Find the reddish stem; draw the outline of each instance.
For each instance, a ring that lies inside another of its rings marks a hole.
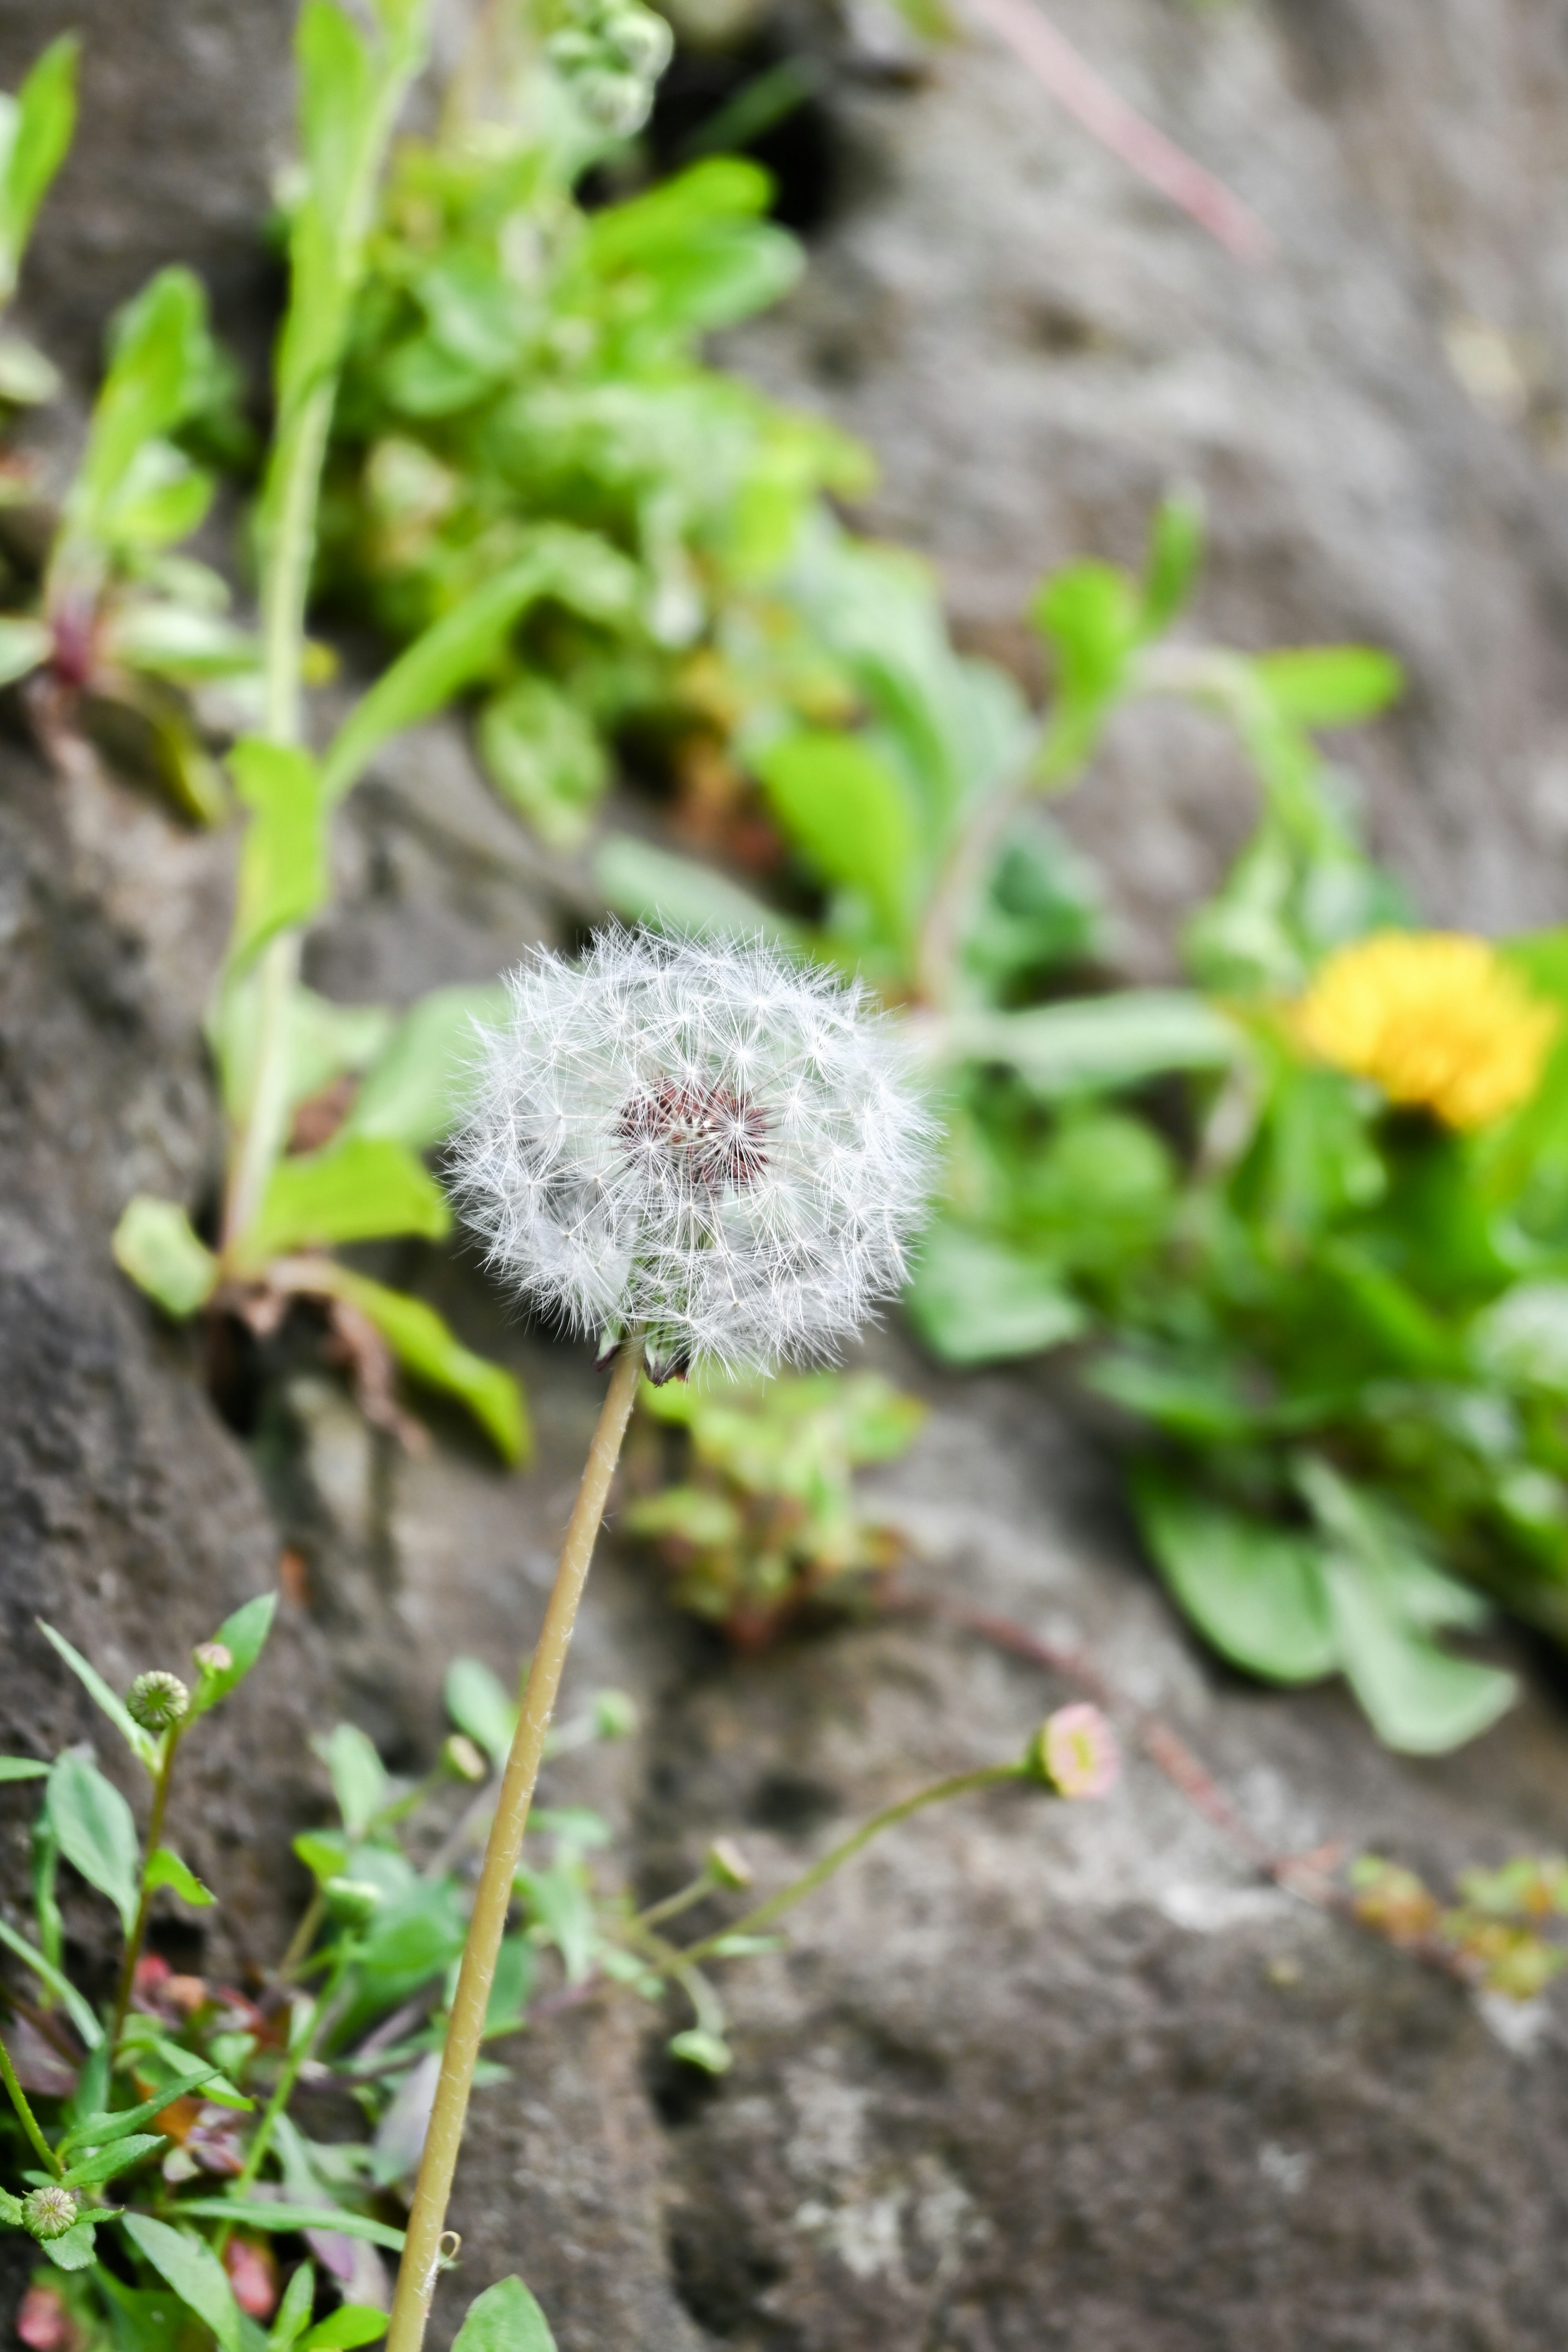
[[[968,0],[969,6],[1012,51],[1043,87],[1104,147],[1184,211],[1238,258],[1253,263],[1268,261],[1275,249],[1270,233],[1258,216],[1221,183],[1120,97],[1029,0]]]

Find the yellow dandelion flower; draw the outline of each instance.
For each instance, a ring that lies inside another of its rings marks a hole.
[[[1340,950],[1328,959],[1294,1010],[1294,1034],[1308,1050],[1334,1067],[1376,1081],[1395,1104],[1428,1108],[1454,1129],[1483,1128],[1527,1100],[1535,1090],[1560,1024],[1557,1011],[1535,998],[1486,940],[1467,935],[1387,931]]]

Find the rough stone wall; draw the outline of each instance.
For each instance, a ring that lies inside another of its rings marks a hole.
[[[922,88],[847,74],[833,93],[850,153],[841,208],[793,300],[733,340],[736,357],[771,386],[864,435],[883,463],[868,522],[937,559],[957,626],[974,644],[1028,667],[1038,656],[1018,615],[1044,570],[1082,552],[1136,562],[1150,506],[1168,485],[1195,482],[1207,502],[1213,547],[1197,623],[1245,646],[1360,636],[1390,646],[1410,669],[1408,699],[1354,754],[1370,787],[1375,834],[1434,919],[1498,929],[1561,919],[1568,830],[1568,326],[1562,299],[1568,188],[1568,36],[1555,9],[1471,0],[1229,0],[1205,8],[1152,0],[1053,0],[1047,13],[1122,93],[1245,196],[1275,236],[1276,258],[1263,269],[1237,261],[1095,146],[987,32],[941,53]],[[1117,877],[1126,961],[1138,971],[1168,969],[1173,920],[1213,879],[1251,818],[1251,789],[1216,730],[1162,709],[1126,721],[1067,817]]]
[[[441,2304],[446,2343],[463,2292],[520,2266],[547,2302],[564,2352],[1036,2351],[1136,2352],[1547,2352],[1564,2302],[1568,2061],[1557,2004],[1500,2013],[1254,1883],[1163,1780],[1140,1760],[1109,1805],[1075,1811],[1005,1793],[911,1824],[795,1917],[787,1951],[732,1974],[733,2073],[710,2088],[674,2074],[659,2053],[672,2023],[625,2000],[560,2015],[510,2051],[513,2082],[479,2098],[458,2187],[465,2270]],[[1001,632],[1037,568],[1079,547],[1130,553],[1146,502],[1171,470],[1201,471],[1215,514],[1212,619],[1252,641],[1354,630],[1392,638],[1416,664],[1418,694],[1373,767],[1379,824],[1449,911],[1553,913],[1531,766],[1552,740],[1560,494],[1531,432],[1476,418],[1447,374],[1436,325],[1449,299],[1523,330],[1548,300],[1552,161],[1507,218],[1510,89],[1526,90],[1547,138],[1556,88],[1543,16],[1375,2],[1273,17],[1110,0],[1062,18],[1272,220],[1287,249],[1275,277],[1247,279],[1092,153],[983,45],[949,54],[921,91],[842,99],[863,162],[812,288],[745,354],[878,439],[886,463],[879,518],[934,549],[972,632]],[[199,1198],[216,1145],[195,1024],[226,919],[232,844],[185,835],[128,787],[57,782],[11,742],[0,747],[0,1748],[33,1749],[98,1727],[31,1624],[45,1612],[117,1677],[174,1657],[300,1547],[309,1586],[245,1697],[192,1752],[174,1832],[225,1898],[208,1965],[272,1949],[293,1884],[284,1840],[324,1799],[302,1741],[310,1722],[352,1710],[400,1766],[430,1752],[447,1656],[514,1657],[531,1641],[597,1391],[584,1361],[511,1327],[465,1263],[410,1250],[396,1268],[525,1377],[542,1434],[539,1465],[509,1479],[454,1420],[418,1461],[369,1435],[327,1379],[296,1368],[247,1447],[212,1412],[194,1344],[163,1329],[109,1264],[113,1218],[138,1185]],[[1380,1755],[1339,1693],[1271,1698],[1216,1673],[1184,1639],[1139,1564],[1111,1475],[1045,1374],[946,1383],[890,1333],[876,1358],[931,1399],[929,1431],[879,1491],[921,1552],[922,1581],[1090,1650],[1116,1682],[1181,1723],[1265,1835],[1295,1851],[1342,1838],[1441,1872],[1568,1840],[1562,1717],[1544,1691],[1461,1758],[1419,1766]],[[643,1709],[638,1739],[552,1767],[551,1799],[598,1803],[618,1825],[616,1864],[647,1897],[679,1882],[715,1831],[740,1834],[768,1886],[872,1808],[930,1775],[1007,1753],[1064,1687],[929,1621],[871,1625],[734,1664],[661,1608],[649,1570],[609,1545],[591,1594],[571,1687],[622,1685]],[[340,843],[342,904],[312,950],[311,978],[335,993],[407,999],[431,980],[488,974],[553,921],[529,863],[446,728],[397,747],[352,803]],[[101,76],[132,96],[84,136],[139,268],[177,250],[250,268],[214,189],[260,186],[285,76],[260,9],[226,25],[244,85],[208,84],[181,182],[166,152],[147,165],[173,208],[142,231],[132,125],[160,121],[195,0],[94,18]],[[1152,937],[1239,815],[1238,783],[1163,734],[1129,739],[1083,803],[1121,843],[1124,904]],[[28,291],[46,331],[92,308],[49,256],[110,243],[81,181]],[[0,1902],[22,1900],[26,1790],[0,1793]],[[64,17],[16,7],[0,24],[0,75]],[[1493,125],[1471,145],[1456,126],[1477,57]],[[821,317],[864,355],[851,366],[812,359]],[[104,1922],[83,1896],[70,1932],[101,1965]],[[1039,323],[1066,307],[1108,341]],[[1344,82],[1359,38],[1382,64]]]

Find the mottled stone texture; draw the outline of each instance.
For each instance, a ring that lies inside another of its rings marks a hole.
[[[512,2084],[480,2095],[454,2213],[466,2246],[435,2340],[448,2344],[462,2294],[513,2266],[535,2282],[566,2352],[1547,2352],[1568,2294],[1568,2063],[1556,2001],[1504,2015],[1252,1882],[1165,1781],[1137,1759],[1120,1794],[1095,1810],[1005,1792],[911,1823],[796,1916],[787,1951],[730,1972],[735,2069],[711,2086],[668,2066],[661,2019],[627,1999],[560,2013],[511,2052]],[[847,194],[804,293],[741,346],[750,364],[870,435],[886,463],[875,520],[934,551],[966,631],[1005,649],[1032,573],[1077,549],[1131,553],[1149,499],[1173,473],[1205,481],[1216,541],[1205,615],[1248,643],[1364,632],[1407,656],[1416,690],[1367,757],[1379,830],[1439,912],[1521,921],[1557,914],[1564,549],[1554,434],[1564,37],[1552,13],[1388,0],[1197,12],[1145,0],[1063,0],[1061,16],[1127,89],[1243,188],[1279,236],[1279,265],[1249,277],[1128,181],[984,42],[946,52],[918,90],[838,87]],[[208,1404],[195,1339],[168,1331],[112,1271],[108,1236],[132,1189],[210,1196],[218,1139],[196,1025],[226,920],[233,844],[192,838],[129,787],[55,782],[8,739],[0,769],[0,1749],[107,1736],[32,1626],[46,1612],[118,1680],[181,1654],[297,1547],[308,1586],[245,1696],[191,1750],[174,1835],[224,1899],[203,1962],[226,1969],[275,1947],[295,1886],[285,1838],[324,1801],[306,1729],[351,1710],[400,1766],[434,1748],[443,1664],[458,1649],[506,1664],[531,1640],[598,1391],[585,1362],[510,1324],[465,1259],[411,1249],[387,1263],[526,1378],[542,1438],[537,1466],[506,1478],[454,1417],[416,1461],[367,1433],[328,1373],[287,1366],[243,1442]],[[931,1423],[880,1491],[920,1553],[919,1581],[1089,1649],[1116,1683],[1181,1724],[1262,1833],[1290,1849],[1376,1846],[1436,1873],[1568,1840],[1568,1736],[1546,1689],[1463,1757],[1423,1767],[1382,1757],[1338,1692],[1276,1699],[1218,1675],[1185,1641],[1139,1563],[1113,1477],[1054,1375],[940,1382],[892,1332],[876,1357],[931,1398]],[[617,1684],[642,1707],[640,1737],[552,1767],[550,1797],[600,1804],[621,1833],[606,1867],[649,1897],[679,1882],[716,1831],[741,1837],[768,1888],[872,1807],[933,1775],[1010,1752],[1066,1687],[930,1619],[868,1625],[736,1664],[662,1609],[650,1570],[609,1545],[590,1597],[567,1699]],[[33,321],[74,360],[93,347],[104,305],[175,252],[206,266],[259,343],[253,220],[285,101],[284,7],[91,9],[87,128],[28,287]],[[398,746],[352,803],[338,848],[342,905],[310,952],[311,978],[336,995],[405,1000],[434,981],[488,974],[558,921],[525,848],[486,797],[453,730]],[[1075,817],[1112,853],[1133,962],[1159,969],[1173,912],[1246,820],[1241,782],[1195,727],[1122,737]],[[1461,311],[1529,341],[1536,385],[1513,422],[1479,416],[1451,373],[1440,330]],[[0,1791],[0,1902],[23,1901],[27,1790]],[[68,16],[18,4],[0,19],[0,76]],[[84,1966],[103,1972],[107,1921],[85,1895],[68,1915]]]
[[[1200,9],[1155,0],[1053,0],[1047,12],[1121,90],[1249,200],[1277,240],[1271,268],[1242,265],[1099,150],[988,33],[942,54],[921,90],[846,80],[835,94],[852,159],[843,206],[792,302],[735,340],[737,354],[770,385],[865,435],[884,469],[868,520],[938,560],[955,621],[973,643],[1026,666],[1038,656],[1017,616],[1041,572],[1081,552],[1135,562],[1150,505],[1169,484],[1196,483],[1207,499],[1213,547],[1198,623],[1246,646],[1366,636],[1409,665],[1410,697],[1355,757],[1372,789],[1376,834],[1436,918],[1496,928],[1559,919],[1568,809],[1568,502],[1563,233],[1568,209],[1568,33],[1557,11],[1459,0],[1268,0]],[[1147,971],[1168,968],[1173,918],[1211,882],[1251,816],[1252,790],[1217,729],[1161,710],[1123,723],[1068,818],[1117,875],[1125,956]]]

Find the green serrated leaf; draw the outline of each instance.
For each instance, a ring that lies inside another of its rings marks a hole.
[[[268,1592],[254,1597],[226,1619],[211,1638],[215,1643],[228,1651],[232,1664],[218,1674],[203,1673],[193,1692],[189,1720],[195,1720],[227,1696],[254,1667],[268,1638],[277,1608],[277,1593]]]
[[[389,2323],[388,2314],[366,2305],[344,2305],[311,2329],[303,2340],[300,2352],[349,2352],[349,2347],[357,2347],[377,2342],[385,2335]]]
[[[1404,674],[1398,662],[1382,650],[1363,646],[1289,648],[1251,657],[1251,667],[1279,712],[1295,725],[1307,728],[1337,728],[1357,724],[1377,714],[1398,698],[1404,688]]]
[[[1002,1064],[1014,1068],[1028,1089],[1045,1100],[1135,1086],[1167,1070],[1221,1070],[1236,1064],[1246,1052],[1246,1040],[1237,1024],[1196,993],[1175,990],[1125,990],[1108,996],[1070,1001],[1019,1012],[958,1012],[944,1021],[934,1043],[944,1058]]]
[[[323,793],[329,804],[343,796],[385,741],[437,712],[459,691],[493,668],[517,620],[529,604],[548,594],[605,611],[629,604],[637,581],[632,567],[595,536],[550,525],[515,562],[483,583],[436,623],[390,666],[358,703],[331,746],[321,767]],[[581,583],[584,593],[574,595],[574,583]]]
[[[78,2147],[100,2147],[119,2140],[192,2091],[208,2082],[220,2070],[205,2063],[185,2070],[150,2098],[129,2109],[96,2112],[84,2116],[61,2140],[58,2152],[63,2157]]]
[[[103,2042],[103,2030],[89,2006],[58,1969],[46,1956],[0,1919],[0,1944],[30,1969],[61,2002],[89,2052],[97,2050]]]
[[[405,1370],[416,1379],[458,1399],[473,1414],[508,1464],[527,1459],[532,1451],[532,1438],[521,1389],[509,1373],[462,1346],[438,1314],[425,1303],[334,1265],[322,1277],[331,1293],[360,1311],[375,1326]]]
[[[923,1243],[904,1302],[910,1319],[926,1346],[943,1362],[961,1366],[1004,1360],[1037,1353],[1076,1338],[1088,1327],[1087,1314],[1051,1262],[1028,1256],[989,1235],[946,1220],[935,1224]]]
[[[414,1153],[393,1140],[350,1135],[311,1153],[285,1158],[274,1168],[259,1215],[235,1250],[240,1270],[261,1272],[272,1259],[297,1250],[407,1234],[439,1240],[450,1231],[451,1214],[439,1187]]]
[[[1141,1528],[1163,1578],[1185,1613],[1221,1654],[1247,1671],[1282,1684],[1304,1683],[1321,1678],[1340,1664],[1340,1645],[1326,1584],[1322,1544],[1313,1534],[1275,1528],[1219,1506],[1170,1477],[1147,1469],[1134,1483],[1134,1496]]]
[[[307,2230],[320,2230],[360,2239],[392,2252],[402,2252],[405,2233],[391,2226],[338,2207],[234,2198],[182,2199],[178,2210],[195,2219],[227,2221],[242,2226],[288,2235]]]
[[[347,1838],[335,1832],[309,1832],[300,1833],[292,1840],[292,1849],[321,1887],[330,1879],[344,1874],[350,1856],[350,1846]]]
[[[50,1825],[61,1853],[85,1880],[116,1906],[127,1935],[132,1932],[138,1906],[141,1857],[134,1821],[125,1799],[84,1753],[68,1749],[50,1769],[46,1802]]]
[[[312,2263],[307,2259],[295,2269],[279,2302],[267,2342],[268,2352],[293,2352],[300,2336],[310,2325],[317,2279]]]
[[[34,405],[58,398],[64,379],[50,361],[27,340],[13,333],[0,334],[0,399],[19,405]],[[5,490],[0,489],[0,502],[5,498]]]
[[[444,1684],[444,1701],[448,1717],[459,1730],[467,1734],[498,1767],[505,1763],[515,1730],[518,1712],[515,1701],[489,1669],[479,1661],[459,1656],[450,1662]]]
[[[229,762],[239,797],[251,813],[241,852],[230,960],[237,966],[246,962],[279,930],[304,925],[322,907],[329,892],[323,792],[315,761],[300,749],[247,737],[235,745]]]
[[[156,1740],[132,1719],[123,1703],[77,1650],[45,1620],[37,1619],[39,1630],[125,1739],[132,1751],[150,1771],[155,1767],[158,1752]]]
[[[66,505],[66,530],[69,537],[94,540],[114,530],[114,504],[123,491],[138,489],[133,469],[148,445],[162,440],[180,423],[200,375],[206,351],[205,302],[200,282],[185,268],[169,268],[160,271],[118,320],[109,368],[93,410],[87,447]]]
[[[52,633],[45,624],[26,617],[0,616],[0,686],[7,685],[29,674],[48,658],[53,644]],[[0,380],[0,394],[4,394],[5,385]]]
[[[513,2275],[489,2288],[472,2302],[452,2347],[452,2352],[555,2352],[555,2341],[542,2310],[521,2279]]]
[[[1152,521],[1142,588],[1142,632],[1151,637],[1163,633],[1186,602],[1203,554],[1205,517],[1202,499],[1195,493],[1180,492],[1163,500]]]
[[[598,730],[572,700],[543,677],[527,677],[487,703],[476,732],[477,747],[493,784],[549,846],[564,851],[577,848],[591,834],[595,811],[610,778],[610,761]]]
[[[799,936],[796,925],[711,868],[658,848],[628,835],[613,835],[597,848],[593,860],[594,880],[613,909],[627,920],[684,936],[751,939],[762,937],[793,943]]]
[[[721,2036],[699,2028],[691,2028],[673,2035],[667,2045],[670,2054],[711,2074],[718,2075],[729,2071],[733,2063],[732,2053]]]
[[[96,2241],[95,2220],[110,2219],[109,2214],[100,2214],[91,2219],[82,2219],[61,2236],[42,2242],[40,2250],[51,2263],[63,2271],[71,2272],[85,2270],[96,2261]]]
[[[328,1735],[318,1735],[310,1742],[315,1752],[327,1766],[344,1827],[352,1838],[365,1831],[388,1801],[388,1777],[374,1745],[358,1727],[342,1722]]]
[[[211,2328],[223,2352],[244,2352],[242,2315],[223,2265],[212,2250],[198,2238],[144,2214],[131,2212],[122,2217],[122,2227],[136,2247],[183,2303]]]
[[[165,2144],[165,2134],[129,2134],[83,2159],[60,2176],[59,2186],[68,2189],[99,2184],[113,2178]]]
[[[421,999],[400,1022],[384,1051],[367,1071],[344,1127],[347,1133],[397,1141],[415,1152],[426,1150],[442,1141],[464,1116],[469,1067],[476,1055],[476,1024],[494,1024],[503,1017],[508,1001],[503,985],[440,988]]]
[[[784,827],[828,882],[858,891],[874,910],[881,936],[893,945],[907,945],[914,913],[921,842],[919,818],[905,787],[889,762],[856,736],[823,730],[802,730],[777,739],[754,761],[772,809]]]
[[[195,1906],[210,1906],[216,1900],[213,1894],[170,1848],[162,1845],[150,1856],[145,1874],[145,1885],[150,1892],[167,1887],[183,1900]]]
[[[1359,1563],[1331,1556],[1327,1568],[1328,1588],[1346,1675],[1380,1739],[1395,1751],[1416,1755],[1442,1754],[1462,1745],[1491,1727],[1519,1696],[1517,1678],[1502,1670],[1460,1658],[1441,1648],[1427,1633],[1401,1614],[1387,1590]]]
[[[112,1237],[112,1254],[121,1271],[173,1318],[184,1321],[196,1313],[211,1296],[219,1279],[218,1261],[195,1234],[185,1212],[176,1204],[147,1194],[136,1194],[124,1209]]]
[[[64,34],[53,41],[36,60],[14,100],[7,99],[0,117],[0,305],[10,299],[37,212],[70,144],[76,121],[76,76],[80,43],[76,34]]]

